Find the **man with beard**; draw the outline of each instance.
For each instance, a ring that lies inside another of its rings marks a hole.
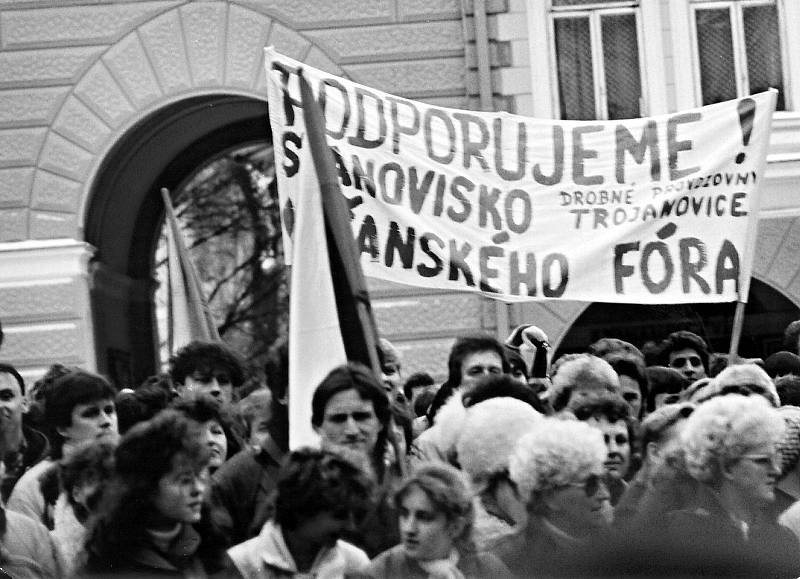
[[[366,552],[340,539],[345,532],[354,530],[360,518],[367,511],[372,484],[359,468],[337,454],[329,451],[306,448],[292,452],[282,467],[278,479],[274,518],[266,523],[258,536],[228,550],[230,569],[226,577],[240,577],[246,579],[283,576],[334,577],[350,576],[362,572],[369,562]]]
[[[38,431],[23,425],[23,415],[28,411],[28,402],[26,397],[24,380],[14,367],[8,364],[0,363],[0,436],[2,440],[0,446],[3,450],[2,458],[5,468],[5,475],[0,483],[0,491],[4,503],[8,500],[10,493],[17,481],[27,470],[47,456],[48,444],[46,437]]]

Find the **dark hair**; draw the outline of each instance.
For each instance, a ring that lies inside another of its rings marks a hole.
[[[648,381],[647,408],[648,412],[653,412],[655,409],[655,399],[658,394],[672,394],[679,395],[691,385],[689,379],[681,372],[672,368],[661,366],[650,366],[645,369],[645,375]]]
[[[800,320],[796,320],[788,324],[784,331],[783,347],[787,350],[793,352],[798,353],[798,338],[800,338]]]
[[[526,379],[529,378],[529,371],[526,363],[519,351],[519,349],[508,345],[504,345],[506,358],[508,363],[510,373],[516,370],[520,371],[524,375]]]
[[[403,392],[408,400],[412,399],[413,390],[418,388],[430,386],[436,384],[434,379],[428,372],[415,372],[405,382],[403,386]]]
[[[383,477],[385,467],[383,458],[386,447],[388,434],[387,430],[390,417],[390,402],[386,391],[370,369],[362,364],[355,362],[350,362],[333,369],[322,381],[315,390],[312,399],[312,425],[318,427],[322,425],[327,405],[331,398],[337,394],[350,390],[355,390],[363,400],[372,402],[374,412],[381,425],[381,430],[371,458],[379,478]]]
[[[0,362],[0,374],[4,373],[11,375],[15,379],[19,386],[20,390],[22,396],[25,396],[25,385],[24,380],[15,367],[10,364]]]
[[[79,369],[71,369],[69,372],[57,378],[54,382],[46,397],[44,418],[49,430],[48,434],[51,440],[51,458],[58,459],[62,457],[64,438],[56,431],[60,428],[66,428],[72,424],[72,411],[77,405],[90,403],[99,400],[115,400],[117,393],[111,384],[102,376]]]
[[[322,511],[345,514],[351,513],[357,518],[363,516],[369,509],[373,486],[367,475],[353,463],[334,452],[309,448],[302,448],[290,453],[285,460],[278,475],[275,503],[275,522],[290,531]]]
[[[783,376],[789,374],[800,375],[800,356],[789,351],[780,351],[768,356],[764,362],[764,368],[770,377],[774,379],[779,375]]]
[[[390,405],[391,414],[395,424],[402,429],[405,439],[406,449],[406,453],[410,452],[413,439],[413,417],[410,409],[407,404],[396,401]]]
[[[181,348],[169,361],[170,376],[176,384],[183,384],[186,378],[196,371],[209,371],[215,368],[219,368],[227,371],[230,377],[233,388],[237,388],[243,384],[245,379],[244,365],[239,356],[227,347],[219,343],[194,341]]]
[[[88,570],[96,572],[130,569],[134,564],[131,559],[132,547],[147,541],[147,527],[154,513],[153,498],[158,491],[159,480],[172,470],[175,458],[179,456],[198,470],[206,468],[210,450],[201,440],[198,424],[175,410],[168,409],[149,421],[137,424],[125,434],[115,452],[115,474],[106,489],[103,498],[88,530],[86,547],[89,554]],[[194,526],[201,536],[202,546],[197,552],[200,557],[211,561],[225,546],[225,542],[212,526],[208,512],[204,511],[201,523]]]
[[[187,417],[201,424],[213,420],[221,426],[227,440],[227,454],[225,461],[243,448],[243,439],[234,420],[223,404],[213,396],[199,393],[174,399],[172,408]]]
[[[619,376],[626,376],[636,381],[638,385],[642,402],[640,415],[644,410],[648,396],[648,381],[645,372],[645,368],[642,359],[619,352],[607,355],[605,359]]]
[[[429,407],[433,400],[435,396],[435,392],[428,390],[417,397],[413,404],[413,408],[415,416],[420,417],[425,416],[427,412]]]
[[[65,494],[79,522],[85,523],[90,515],[97,507],[101,498],[107,482],[111,479],[114,472],[114,454],[117,445],[109,441],[99,440],[92,440],[85,443],[76,448],[74,452],[59,462],[59,475],[60,487]],[[76,487],[91,483],[96,483],[96,490],[88,499],[88,511],[86,506],[75,501],[72,492]]]
[[[800,406],[800,376],[789,374],[775,380],[775,386],[780,400],[781,406],[785,406],[789,405],[794,406]]]
[[[536,393],[530,386],[521,383],[507,374],[482,377],[472,388],[462,394],[463,407],[468,408],[489,399],[503,397],[510,397],[521,401],[529,405],[541,414],[548,414],[548,410]]]
[[[267,386],[271,391],[275,402],[285,399],[289,380],[289,370],[288,339],[285,337],[281,337],[269,348],[267,358],[265,365],[265,373],[267,381]]]
[[[664,366],[669,366],[669,356],[671,352],[687,349],[691,349],[695,350],[699,357],[706,372],[709,372],[709,361],[710,353],[707,344],[699,335],[687,330],[681,330],[672,333],[661,343],[659,359],[660,364]]]
[[[427,415],[429,424],[434,424],[436,414],[461,383],[461,375],[463,362],[468,356],[477,352],[492,351],[497,353],[501,360],[503,373],[508,373],[509,367],[505,347],[500,341],[488,334],[479,333],[465,335],[458,337],[451,348],[448,358],[448,379],[437,391],[435,396],[429,407]]]
[[[631,418],[630,407],[620,395],[609,393],[598,393],[598,394],[587,398],[576,405],[573,409],[573,413],[578,420],[584,421],[594,417],[604,417],[610,422],[614,422]]]

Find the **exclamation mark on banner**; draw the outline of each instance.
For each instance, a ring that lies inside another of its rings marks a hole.
[[[738,102],[737,107],[742,134],[742,143],[746,148],[749,144],[750,138],[752,133],[756,104],[754,100],[750,98],[744,98]],[[745,158],[745,152],[739,152],[735,159],[737,164],[741,164]]]

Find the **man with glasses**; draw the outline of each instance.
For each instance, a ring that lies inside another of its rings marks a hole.
[[[683,373],[691,383],[708,375],[709,361],[709,351],[706,342],[698,335],[690,331],[682,330],[670,334],[662,343],[660,347],[660,363]]]

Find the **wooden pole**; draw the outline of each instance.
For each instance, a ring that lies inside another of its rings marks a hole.
[[[741,359],[738,353],[738,349],[742,331],[744,319],[744,312],[746,303],[741,301],[737,301],[734,317],[729,352],[728,364],[731,365],[739,363]]]

